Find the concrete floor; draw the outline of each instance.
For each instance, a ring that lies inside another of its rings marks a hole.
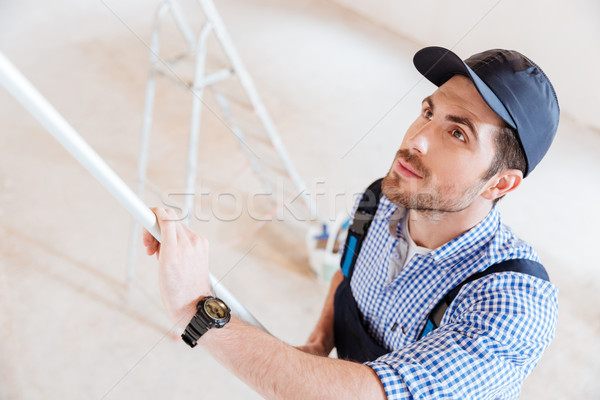
[[[133,287],[125,289],[131,220],[125,211],[4,91],[0,93],[0,399],[118,399],[259,398],[249,388],[218,365],[201,349],[190,350],[175,338],[159,300],[155,259],[140,256]],[[320,187],[319,207],[329,218],[349,208],[354,194],[385,173],[404,132],[418,111],[420,100],[434,89],[413,70],[410,57],[420,46],[377,27],[329,3],[320,1],[222,0],[217,4],[297,167],[311,188]],[[25,0],[0,4],[0,47],[121,177],[133,186],[135,176],[147,63],[150,26],[156,2],[40,2]],[[600,268],[591,251],[599,242],[600,215],[593,206],[600,196],[600,134],[563,114],[557,139],[546,159],[518,192],[500,204],[507,223],[537,248],[560,291],[560,317],[556,339],[523,387],[523,399],[594,399],[600,397],[600,361]],[[290,218],[259,223],[245,211],[254,204],[249,195],[259,187],[257,179],[244,167],[244,156],[234,138],[209,109],[204,110],[198,184],[212,193],[200,203],[214,213],[210,221],[193,220],[193,227],[212,240],[212,270],[273,334],[292,344],[304,342],[319,314],[327,288],[311,272],[304,243],[306,226]],[[162,196],[183,190],[189,95],[161,81],[151,146],[149,177],[153,190],[146,198],[147,204],[160,205]],[[218,193],[235,190],[245,208],[239,218],[229,218],[232,205],[217,203]],[[177,48],[177,33],[165,30],[165,49]]]

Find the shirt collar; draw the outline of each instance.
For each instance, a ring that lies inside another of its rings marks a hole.
[[[400,222],[406,214],[406,209],[402,207],[398,206],[390,201],[383,193],[379,202],[377,214],[381,215],[382,220],[388,221],[388,230],[390,235],[395,238],[403,237],[400,227]]]
[[[471,257],[493,238],[494,234],[501,225],[500,214],[495,205],[488,215],[478,224],[466,232],[436,249],[430,254],[434,261],[438,264],[451,266],[463,260]]]
[[[479,250],[490,240],[501,225],[500,213],[495,205],[488,215],[478,224],[468,231],[435,249],[429,254],[436,264],[450,266],[470,257]],[[378,212],[383,220],[389,221],[388,229],[391,236],[397,238],[406,239],[400,223],[407,213],[406,209],[396,205],[389,200],[385,195],[382,195],[378,208]]]

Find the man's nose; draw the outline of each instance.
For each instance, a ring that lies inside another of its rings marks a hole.
[[[429,146],[434,123],[431,120],[410,135],[408,142],[408,145],[410,149],[423,155],[427,153]]]

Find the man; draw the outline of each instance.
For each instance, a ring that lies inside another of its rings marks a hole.
[[[186,328],[184,340],[192,346],[197,341],[220,362],[266,398],[329,399],[438,398],[517,399],[523,379],[530,373],[553,338],[557,317],[557,289],[546,280],[530,274],[509,270],[485,275],[481,272],[514,258],[533,265],[538,259],[535,251],[503,225],[495,204],[501,197],[516,189],[542,158],[552,142],[558,123],[559,108],[552,85],[539,67],[517,52],[491,49],[463,61],[449,50],[433,47],[420,50],[414,57],[415,67],[439,88],[423,101],[421,113],[407,131],[391,167],[382,184],[383,194],[352,270],[335,274],[320,320],[305,346],[295,348],[228,315],[226,306],[212,297],[208,276],[208,243],[177,221],[173,210],[155,209],[163,237],[162,246],[146,232],[144,239],[148,254],[159,253],[160,288],[163,301],[173,321]],[[482,277],[464,284],[445,312],[436,330],[426,332],[430,313],[447,293],[478,272]],[[335,345],[341,353],[354,361],[326,357]],[[357,322],[348,322],[347,313],[357,313]],[[367,339],[366,346],[355,332]],[[355,350],[363,345],[365,353]]]

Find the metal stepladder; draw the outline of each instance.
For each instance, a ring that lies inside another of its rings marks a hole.
[[[267,190],[273,190],[272,185],[264,173],[265,167],[277,171],[292,183],[298,197],[316,220],[320,221],[316,208],[316,204],[290,158],[250,76],[236,50],[221,18],[212,0],[196,0],[206,20],[198,35],[194,34],[179,5],[175,0],[164,0],[159,6],[155,16],[150,47],[150,72],[146,87],[141,144],[137,178],[137,195],[142,199],[145,191],[149,144],[154,106],[157,75],[163,76],[191,91],[192,95],[192,107],[187,155],[185,193],[194,193],[195,189],[201,115],[205,89],[210,89],[219,107],[224,120],[245,153],[254,172]],[[263,140],[269,143],[275,157],[269,162],[256,155],[248,145],[249,139],[236,116],[240,106],[247,109],[241,114],[249,112],[256,118],[264,136]],[[165,61],[160,56],[160,27],[166,14],[170,14],[186,45],[187,51],[183,54]],[[218,70],[209,74],[206,73],[207,57],[207,41],[211,33],[215,36],[229,64],[228,68]],[[129,285],[134,277],[137,254],[137,245],[140,239],[140,227],[133,224],[127,281]],[[219,90],[219,85],[236,77],[240,87],[247,98],[247,103],[228,97],[227,92]],[[176,65],[184,62],[191,62],[193,66],[193,77],[187,81],[175,72]],[[194,200],[193,196],[185,196],[185,210],[192,210]],[[189,224],[189,211],[186,220]]]

